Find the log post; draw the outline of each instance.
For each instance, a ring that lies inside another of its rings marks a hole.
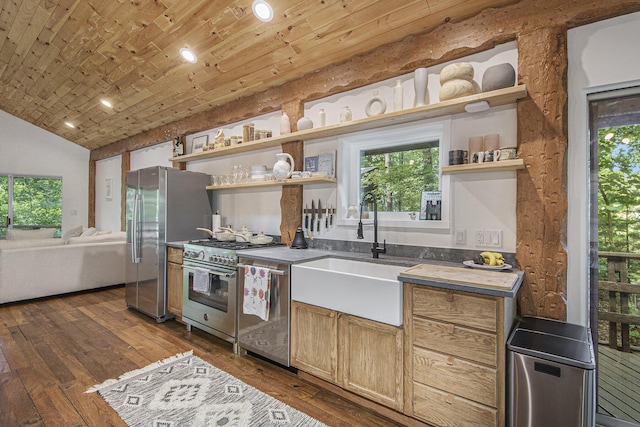
[[[294,235],[297,228],[302,226],[302,215],[303,185],[283,185],[282,190],[280,203],[281,209],[281,220],[280,229],[282,241],[290,246]],[[303,141],[294,141],[282,144],[282,151],[289,154],[293,157],[297,169],[301,171],[304,164],[304,145]],[[304,104],[299,100],[288,102],[282,106],[282,111],[287,113],[292,124],[292,130],[297,130],[296,123],[304,114]]]
[[[566,50],[567,32],[564,26],[542,28],[518,35],[519,82],[526,85],[529,97],[518,102],[518,155],[525,160],[526,169],[517,172],[517,203],[516,207],[517,229],[516,257],[519,268],[525,272],[523,284],[520,294],[521,314],[542,316],[562,320],[566,319],[566,275],[567,255],[563,247],[566,234],[565,216],[567,209],[567,200],[563,184],[566,177],[566,153],[568,145],[567,125],[567,93],[566,84],[567,56]]]

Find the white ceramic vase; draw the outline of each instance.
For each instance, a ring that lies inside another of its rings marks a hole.
[[[280,121],[280,134],[282,135],[291,133],[291,128],[290,119],[286,112],[283,111]]]
[[[394,87],[394,99],[393,110],[394,112],[401,111],[403,108],[403,90],[402,81],[400,80],[396,80],[396,84]]]
[[[277,160],[273,167],[273,176],[278,180],[282,180],[290,177],[295,167],[294,159],[290,154],[286,153],[279,153],[281,154],[276,154]],[[289,162],[286,162],[288,158]]]
[[[303,117],[299,119],[297,123],[297,127],[298,131],[306,130],[314,128],[313,127],[313,123],[310,119],[306,117]]]
[[[348,106],[344,106],[340,116],[340,121],[341,123],[351,121],[352,119],[352,113],[349,107]]]
[[[320,127],[326,126],[326,114],[324,110],[325,109],[320,109],[319,112],[319,117]]]
[[[423,106],[425,105],[428,77],[427,68],[419,68],[414,71],[414,78],[415,100],[415,107]]]

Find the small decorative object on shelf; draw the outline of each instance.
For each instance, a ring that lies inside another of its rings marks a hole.
[[[386,101],[382,97],[378,95],[378,91],[376,89],[373,93],[373,97],[370,99],[365,107],[365,114],[369,117],[380,115],[385,113],[386,109]],[[377,104],[379,106],[376,108],[372,107]]]
[[[397,81],[396,79],[396,84],[394,87],[394,102],[393,106],[394,112],[401,111],[403,108],[403,88],[402,81],[398,79]]]
[[[282,180],[290,177],[295,168],[295,163],[293,158],[290,154],[286,153],[279,153],[281,154],[276,154],[277,160],[273,167],[273,176],[278,180]],[[289,162],[286,162],[288,158]]]
[[[313,127],[313,123],[310,119],[306,117],[303,117],[299,119],[297,123],[297,127],[298,131],[312,129]]]
[[[325,109],[320,109],[319,112],[319,126],[321,127],[326,126],[326,114],[324,110]]]
[[[180,136],[178,135],[173,138],[173,153],[174,157],[176,157],[184,155],[184,145]]]
[[[422,191],[421,204],[420,220],[441,220],[441,213],[442,193],[439,191]]]
[[[214,140],[214,149],[224,148],[225,144],[225,140],[224,142],[225,137],[223,129],[219,129],[216,133]]]
[[[426,105],[426,98],[428,78],[428,72],[427,68],[419,68],[414,71],[414,78],[415,100],[415,107],[418,107]]]
[[[516,78],[514,67],[509,63],[503,63],[488,68],[484,73],[482,80],[482,92],[486,92],[503,88],[514,86]]]
[[[283,111],[282,114],[280,121],[280,134],[282,135],[291,133],[291,126],[289,117],[286,112]]]
[[[441,102],[447,100],[475,94],[480,92],[479,85],[473,80],[474,74],[474,70],[471,64],[463,62],[459,62],[444,67],[440,74],[440,80],[441,86],[439,98]]]
[[[340,122],[342,123],[347,122],[352,120],[352,113],[349,107],[348,106],[344,106],[341,112],[340,118]]]

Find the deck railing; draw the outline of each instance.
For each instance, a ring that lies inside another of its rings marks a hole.
[[[627,352],[631,352],[630,333],[630,325],[640,325],[640,316],[629,313],[629,303],[630,295],[635,302],[635,295],[640,294],[640,284],[629,283],[628,272],[628,263],[633,260],[640,260],[640,254],[613,252],[599,252],[598,257],[607,259],[607,280],[599,280],[598,285],[599,291],[606,291],[608,299],[608,311],[600,307],[598,313],[598,320],[608,322],[609,328],[609,347]],[[618,331],[620,331],[621,343],[618,345]]]

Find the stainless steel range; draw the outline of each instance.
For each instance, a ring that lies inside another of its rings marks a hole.
[[[238,296],[237,283],[237,267],[238,259],[235,250],[261,248],[282,244],[274,242],[269,244],[258,245],[247,242],[232,242],[210,239],[189,242],[184,244],[183,263],[183,315],[182,319],[187,325],[187,330],[191,330],[192,326],[207,332],[232,343],[234,352],[237,352],[237,300]]]

